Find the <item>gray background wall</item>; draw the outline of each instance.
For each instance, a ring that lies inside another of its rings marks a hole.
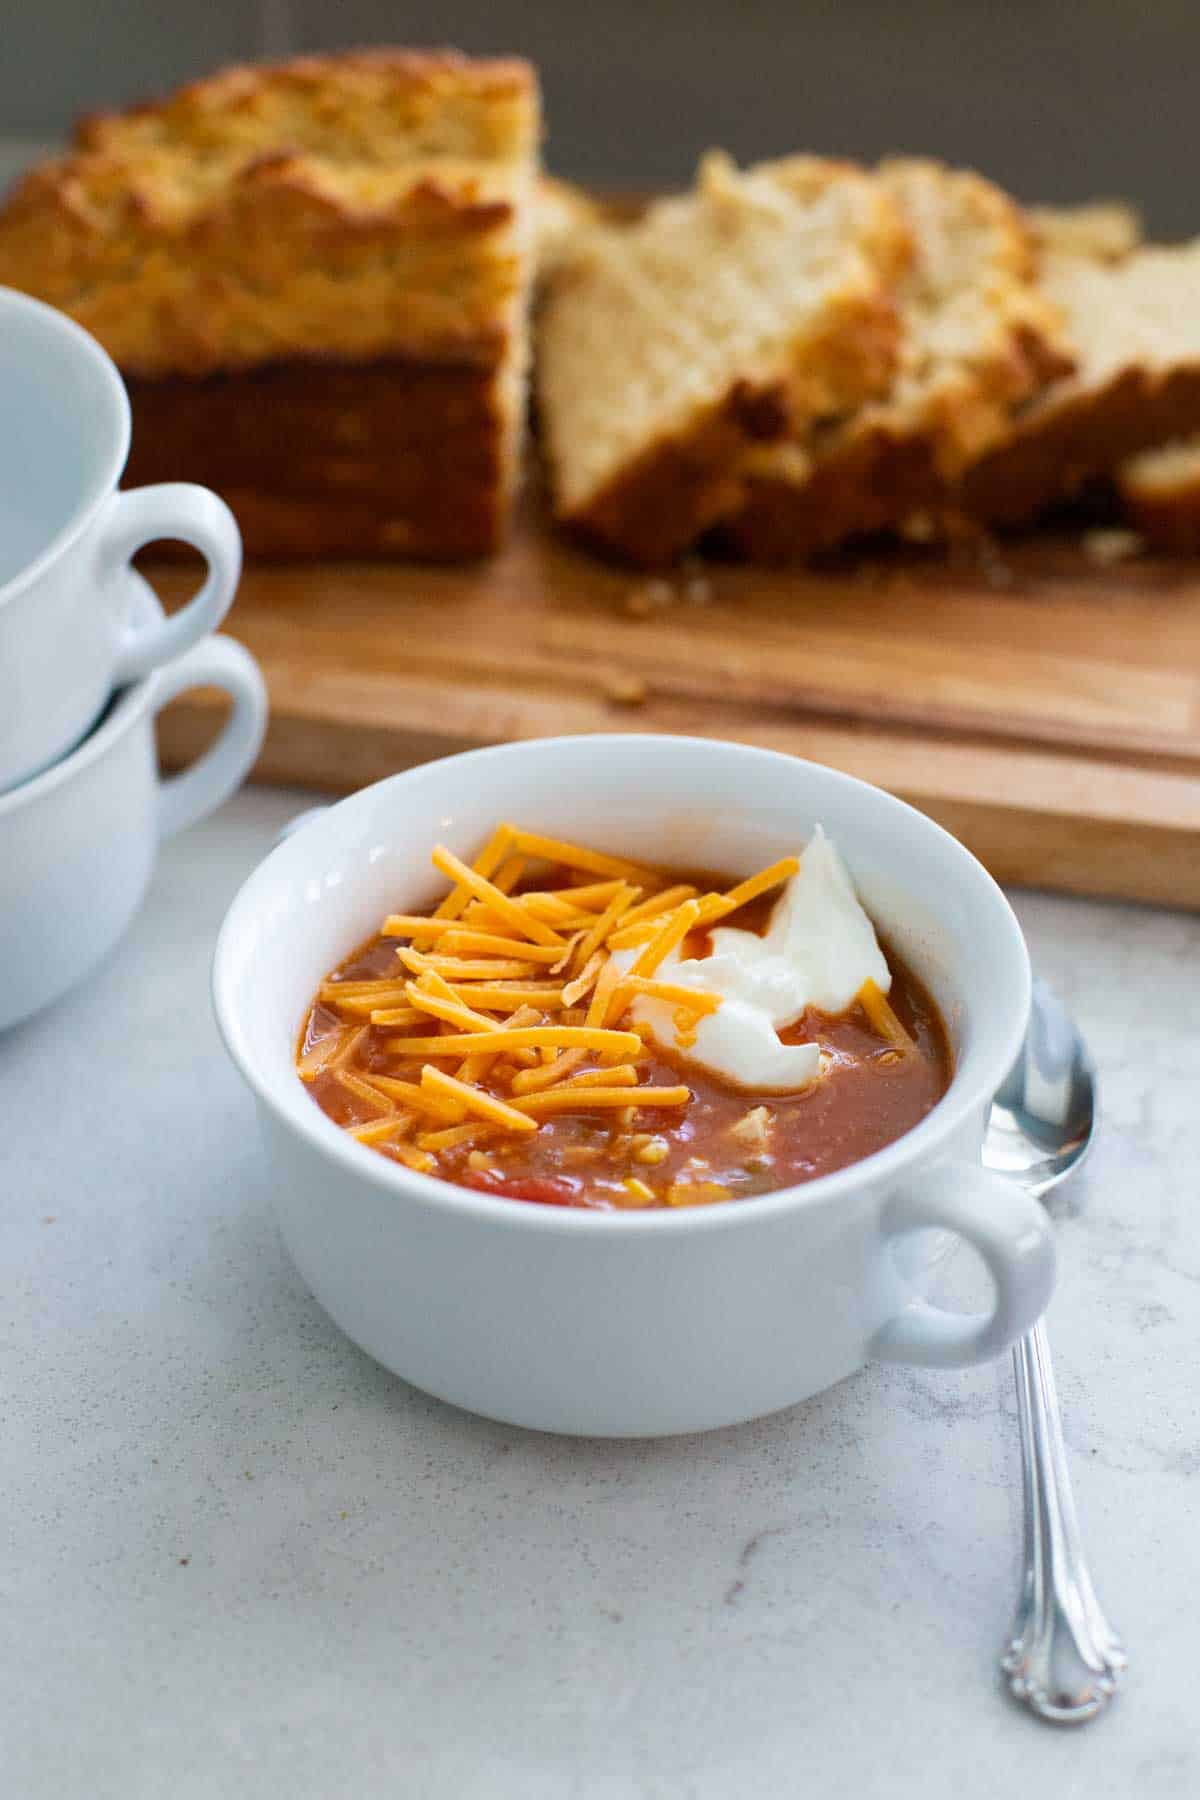
[[[1164,235],[1200,233],[1200,185],[1195,172],[1200,0],[906,0],[497,0],[171,0],[0,0],[0,137],[42,139],[63,134],[75,112],[154,93],[228,60],[364,42],[453,43],[472,50],[523,50],[542,70],[549,125],[547,162],[561,173],[616,187],[682,183],[702,147],[718,142],[744,158],[801,147],[869,157],[895,148],[931,152],[978,165],[1029,199],[1068,200],[1119,192],[1140,200],[1152,228]]]

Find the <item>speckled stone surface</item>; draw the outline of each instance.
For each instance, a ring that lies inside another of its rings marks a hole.
[[[958,1375],[877,1367],[787,1414],[710,1436],[632,1444],[556,1440],[484,1423],[424,1397],[368,1361],[326,1320],[282,1254],[248,1096],[221,1052],[206,996],[210,947],[229,898],[303,797],[251,791],[168,850],[134,932],[98,976],[46,1016],[0,1039],[2,1316],[0,1791],[16,1800],[170,1800],[404,1796],[404,1800],[717,1800],[793,1796],[1151,1799],[1200,1794],[1200,1723],[1193,1619],[1200,1586],[1200,1410],[1196,1374],[1200,1291],[1199,920],[1028,894],[1016,899],[1039,969],[1064,993],[1086,1028],[1103,1074],[1104,1134],[1091,1165],[1061,1202],[1061,1285],[1050,1320],[1083,1521],[1102,1597],[1130,1645],[1134,1670],[1114,1712],[1075,1735],[1037,1725],[1005,1701],[994,1668],[1014,1597],[1019,1525],[1018,1463],[1009,1361]]]

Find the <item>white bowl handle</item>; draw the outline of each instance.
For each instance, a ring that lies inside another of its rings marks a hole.
[[[1016,1185],[971,1163],[938,1165],[892,1196],[884,1208],[881,1223],[887,1238],[931,1228],[951,1231],[965,1239],[981,1256],[995,1285],[995,1303],[989,1313],[955,1313],[918,1299],[909,1302],[876,1333],[871,1353],[878,1358],[928,1366],[963,1366],[991,1359],[1032,1328],[1045,1309],[1054,1285],[1056,1258],[1052,1227],[1040,1204]]]
[[[137,551],[156,540],[175,539],[188,543],[202,554],[208,565],[205,580],[193,599],[169,618],[127,625],[120,639],[113,680],[117,687],[142,678],[154,669],[180,655],[220,625],[235,595],[241,570],[241,539],[234,516],[223,500],[204,487],[188,483],[166,483],[113,494],[100,533],[98,551],[102,578],[117,578]]]
[[[235,791],[253,764],[264,739],[268,712],[266,688],[256,661],[243,647],[228,638],[213,637],[197,645],[158,676],[154,701],[156,714],[183,691],[200,686],[218,686],[233,698],[233,709],[217,739],[192,767],[161,782],[158,800],[158,828],[160,840],[168,839],[210,813]]]

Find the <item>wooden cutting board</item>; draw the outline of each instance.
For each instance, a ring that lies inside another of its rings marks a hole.
[[[558,733],[663,730],[752,742],[825,762],[896,792],[952,829],[1004,881],[1200,908],[1200,563],[1140,557],[1105,566],[1074,537],[1040,537],[971,557],[901,551],[813,572],[713,566],[658,583],[598,561],[545,528],[531,505],[506,553],[481,566],[447,569],[388,564],[257,565],[248,569],[226,628],[260,659],[271,695],[272,719],[257,778],[343,792],[428,758],[483,744]],[[200,691],[174,704],[160,724],[166,762],[185,762],[211,734],[220,698]],[[168,602],[193,585],[185,570],[162,566],[152,576]]]

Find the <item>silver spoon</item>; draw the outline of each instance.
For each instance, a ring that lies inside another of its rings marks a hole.
[[[1048,1341],[1041,1321],[1014,1349],[1024,1493],[1024,1562],[1021,1591],[1009,1641],[1000,1660],[1013,1695],[1044,1720],[1079,1724],[1099,1714],[1112,1698],[1127,1661],[1123,1646],[1099,1606],[1085,1562],[1071,1486]],[[1081,1164],[1094,1133],[1096,1077],[1087,1049],[1070,1015],[1044,983],[1036,981],[1030,1026],[1023,1052],[992,1103],[983,1150],[984,1165],[1015,1180],[1039,1199]]]

